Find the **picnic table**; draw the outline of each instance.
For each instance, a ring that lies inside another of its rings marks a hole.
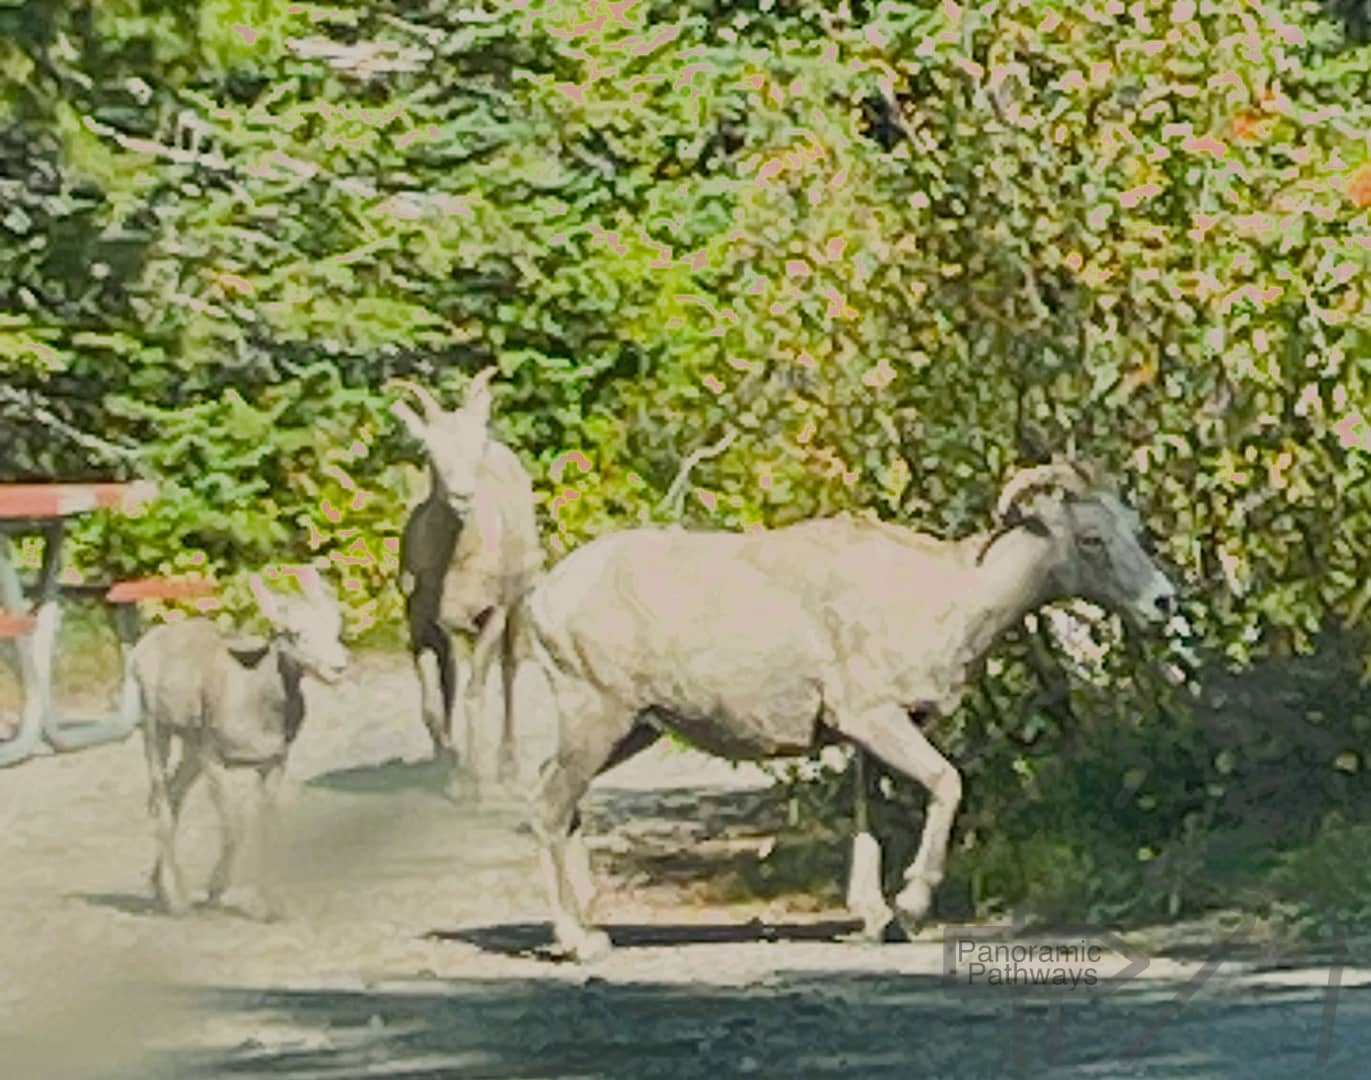
[[[12,737],[0,742],[0,767],[16,764],[34,755],[44,741],[56,751],[71,751],[125,738],[137,724],[139,708],[136,689],[125,676],[118,707],[113,716],[64,720],[58,716],[53,691],[53,672],[59,635],[62,593],[93,595],[110,604],[125,661],[139,631],[137,599],[198,595],[212,591],[208,582],[151,578],[94,586],[71,586],[60,584],[66,523],[73,517],[100,509],[130,510],[155,496],[155,485],[142,481],[131,483],[88,483],[0,484],[0,639],[12,639],[17,648],[23,701],[19,730]],[[11,550],[13,536],[40,533],[45,541],[37,580],[28,598]]]

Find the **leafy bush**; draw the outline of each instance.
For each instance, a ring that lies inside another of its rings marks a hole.
[[[387,380],[413,375],[452,400],[479,365],[498,363],[497,424],[534,470],[548,544],[558,554],[605,530],[650,518],[686,455],[735,429],[733,445],[697,469],[683,518],[738,529],[851,507],[947,535],[981,526],[1009,468],[1073,444],[1118,472],[1187,585],[1187,613],[1216,671],[1309,652],[1327,625],[1362,627],[1371,598],[1368,344],[1368,55],[1312,6],[1223,0],[1062,5],[1043,0],[924,4],[731,3],[403,5],[371,0],[345,9],[214,0],[175,9],[156,0],[20,4],[0,9],[0,473],[18,476],[154,473],[165,497],[141,517],[83,524],[78,536],[85,565],[122,572],[206,568],[233,579],[265,563],[323,556],[336,568],[358,627],[393,627],[399,608],[390,580],[413,448],[386,417]],[[1359,754],[1366,709],[1315,722],[1312,689],[1294,687],[1303,711],[1260,719],[1269,694],[1212,725],[1118,656],[1100,687],[1044,688],[1015,640],[975,696],[936,736],[968,770],[968,905],[1037,897],[1048,907],[1173,912],[1219,900],[1220,869],[1262,848],[1303,844],[1329,806],[1361,813],[1365,771],[1330,766],[1329,732]],[[1291,813],[1240,844],[1244,793],[1270,782]],[[1321,695],[1367,664],[1361,638],[1348,637]],[[922,796],[899,788],[891,845],[907,844]]]

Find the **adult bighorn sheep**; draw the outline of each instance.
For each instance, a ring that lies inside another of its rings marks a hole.
[[[231,641],[209,620],[198,618],[155,626],[141,638],[130,653],[129,674],[139,694],[150,785],[149,810],[157,820],[158,854],[151,877],[156,893],[169,914],[182,914],[190,903],[175,851],[176,828],[184,801],[195,780],[204,773],[222,823],[222,849],[210,879],[209,896],[254,918],[271,918],[280,911],[263,878],[264,847],[274,833],[276,801],[289,749],[300,731],[305,706],[301,683],[306,674],[332,684],[344,675],[350,655],[341,641],[342,619],[334,597],[311,567],[295,571],[304,588],[304,597],[279,598],[255,575],[251,584],[259,606],[274,627],[267,642]],[[249,814],[231,797],[228,773],[247,768],[258,772],[255,813]],[[167,776],[172,737],[180,739],[180,755],[174,774]]]
[[[895,915],[910,929],[924,916],[943,873],[950,830],[961,795],[961,775],[921,733],[919,721],[957,709],[969,682],[1000,635],[1045,602],[1073,596],[1094,600],[1141,625],[1165,622],[1175,605],[1175,588],[1142,547],[1139,518],[1090,467],[1061,460],[1015,474],[1000,494],[994,530],[956,540],[939,539],[888,523],[840,516],[758,533],[633,529],[601,536],[567,557],[534,587],[517,613],[517,662],[543,672],[558,716],[558,751],[544,766],[532,818],[543,852],[558,944],[579,959],[593,958],[610,947],[607,936],[587,925],[594,895],[577,807],[594,776],[654,743],[663,729],[673,729],[706,751],[737,760],[809,754],[828,741],[851,742],[928,789],[929,806],[920,844],[892,913],[881,892],[879,847],[869,834],[857,836],[847,902],[875,939]],[[535,707],[520,678],[515,713]]]
[[[411,381],[398,382],[421,403],[423,417],[401,401],[391,409],[425,449],[430,471],[430,491],[409,516],[402,538],[400,586],[405,598],[412,654],[421,685],[423,718],[438,756],[449,762],[449,794],[456,794],[467,782],[472,788],[512,769],[514,749],[507,704],[512,675],[504,640],[509,609],[540,575],[545,559],[537,529],[531,478],[513,450],[493,437],[489,429],[491,397],[489,383],[496,370],[491,366],[473,377],[462,406],[445,411],[431,393]],[[496,660],[501,660],[502,695],[498,736],[485,729],[488,676]]]

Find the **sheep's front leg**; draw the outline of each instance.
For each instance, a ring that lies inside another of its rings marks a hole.
[[[233,798],[230,770],[214,757],[206,756],[204,769],[221,822],[222,844],[221,854],[212,874],[210,885],[210,900],[254,919],[269,920],[277,914],[260,889],[260,834],[264,826],[262,812],[264,781],[259,779],[251,798],[257,804],[251,813],[246,812],[243,798]]]
[[[251,820],[252,830],[248,865],[251,875],[248,883],[256,901],[256,916],[266,919],[278,919],[284,917],[284,908],[275,887],[275,876],[281,868],[280,849],[281,832],[279,810],[280,796],[285,774],[285,760],[278,760],[260,768],[256,794],[256,808]]]
[[[480,789],[497,780],[502,770],[504,758],[513,749],[504,745],[505,705],[504,693],[498,694],[498,703],[490,701],[490,674],[500,660],[507,615],[501,607],[494,607],[482,623],[474,644],[471,657],[471,676],[466,691],[467,747],[468,772],[473,786],[473,795],[479,796]]]
[[[445,761],[453,755],[451,733],[448,727],[451,712],[446,699],[446,689],[454,678],[450,670],[445,677],[444,665],[451,666],[451,657],[438,649],[425,645],[414,654],[414,663],[420,686],[422,716],[431,740],[435,758]]]
[[[205,774],[212,802],[218,816],[220,825],[220,853],[209,879],[208,900],[212,903],[220,903],[235,876],[240,831],[237,825],[238,810],[233,801],[227,768],[209,752],[204,752],[202,759],[202,769]]]
[[[444,784],[444,792],[451,801],[461,801],[470,793],[472,769],[472,719],[468,705],[469,689],[472,678],[471,641],[465,633],[454,633],[450,635],[451,694],[446,701],[448,729],[450,734],[450,750],[446,758],[447,775]]]
[[[910,720],[905,711],[897,706],[884,706],[854,717],[840,718],[837,724],[840,731],[870,751],[892,768],[919,782],[930,794],[925,824],[916,856],[905,873],[906,885],[895,900],[896,912],[907,932],[912,935],[930,907],[933,893],[943,878],[951,828],[961,796],[961,778],[959,773]]]

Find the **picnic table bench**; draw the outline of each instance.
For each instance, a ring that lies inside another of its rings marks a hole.
[[[127,655],[140,630],[136,601],[155,598],[169,599],[210,594],[214,589],[209,582],[197,579],[143,578],[129,581],[69,584],[59,582],[67,519],[99,509],[129,510],[153,497],[156,487],[145,482],[74,484],[0,484],[0,640],[11,640],[17,648],[23,703],[18,732],[0,743],[0,767],[16,764],[35,754],[44,741],[60,753],[123,739],[137,726],[139,707],[135,689],[127,677]],[[99,599],[110,605],[125,661],[125,675],[118,708],[113,716],[62,720],[57,714],[53,692],[53,670],[60,625],[60,599],[64,595]],[[37,579],[25,587],[11,554],[12,535],[39,532],[46,540]]]

